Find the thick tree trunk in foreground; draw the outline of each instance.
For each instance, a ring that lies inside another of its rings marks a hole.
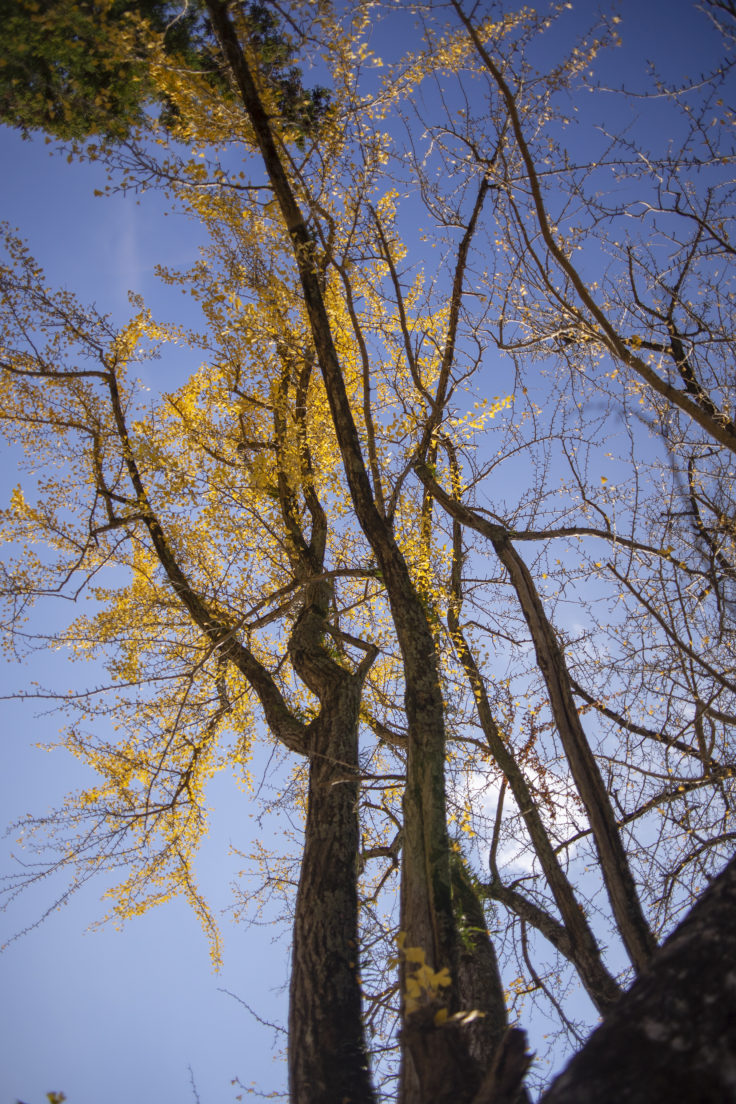
[[[736,1101],[736,862],[735,858],[710,886],[676,930],[658,950],[649,965],[542,1098],[543,1104],[667,1104],[722,1104]]]

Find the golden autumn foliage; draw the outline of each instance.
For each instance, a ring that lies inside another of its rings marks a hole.
[[[21,647],[51,592],[90,600],[48,643],[106,666],[106,685],[68,694],[65,746],[96,773],[96,784],[69,799],[54,819],[23,824],[81,884],[93,871],[111,873],[110,915],[123,921],[179,893],[193,906],[219,959],[218,928],[196,881],[196,856],[208,826],[207,785],[218,770],[234,771],[250,800],[250,765],[257,740],[275,741],[294,755],[297,800],[307,827],[296,913],[290,1032],[300,1012],[330,1038],[308,983],[317,955],[304,919],[310,907],[326,926],[342,915],[339,961],[354,1022],[355,1099],[374,1099],[364,1055],[403,1034],[400,1099],[445,1101],[461,1068],[460,1100],[476,1100],[511,1018],[543,1007],[575,1038],[565,1001],[574,980],[602,1015],[732,848],[734,683],[733,401],[732,182],[725,110],[707,138],[667,91],[683,154],[616,137],[618,118],[568,137],[570,101],[595,92],[591,71],[620,41],[616,15],[555,55],[569,4],[543,14],[421,5],[423,40],[379,58],[372,5],[288,4],[288,21],[269,6],[211,3],[202,10],[207,66],[178,64],[159,29],[142,23],[147,97],[167,110],[142,117],[121,144],[113,134],[77,146],[76,155],[105,161],[112,189],[159,187],[200,226],[205,244],[187,268],[159,271],[189,305],[175,324],[154,318],[140,298],[124,327],[48,285],[19,238],[6,234],[0,372],[3,431],[25,455],[24,477],[2,514],[8,648]],[[135,378],[147,357],[175,358],[184,347],[201,365],[175,391],[150,393]],[[331,910],[318,855],[338,843],[352,898]],[[319,1099],[318,1077],[295,1042],[289,1059],[294,1100]],[[713,112],[732,71],[724,61],[699,87],[698,112]],[[433,1049],[445,1056],[447,1083],[435,1080]],[[494,998],[481,1009],[474,976]],[[399,917],[390,898],[401,873]]]

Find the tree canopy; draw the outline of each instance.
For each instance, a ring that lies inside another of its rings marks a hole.
[[[631,117],[629,90],[599,84],[595,66],[620,44],[620,17],[606,13],[583,35],[560,4],[538,13],[505,5],[417,4],[406,54],[393,45],[390,28],[409,14],[343,4],[134,4],[30,5],[30,23],[14,9],[0,100],[4,120],[74,141],[72,154],[105,162],[111,190],[158,187],[199,222],[208,242],[188,269],[161,272],[193,305],[175,324],[154,317],[141,299],[125,327],[48,282],[20,239],[9,232],[0,280],[3,432],[28,455],[23,479],[3,513],[6,641],[17,653],[33,638],[106,663],[108,684],[65,696],[66,744],[99,778],[50,817],[19,824],[50,865],[8,876],[8,893],[59,866],[79,885],[93,874],[114,875],[112,914],[127,919],[179,893],[192,904],[218,957],[218,928],[196,881],[196,854],[207,830],[207,782],[230,768],[246,783],[255,741],[270,740],[293,756],[293,777],[281,799],[299,811],[305,826],[296,891],[275,871],[261,892],[282,894],[293,926],[289,1023],[289,1091],[293,1101],[523,1101],[524,1045],[511,1023],[544,1012],[574,1047],[585,1031],[568,1006],[571,989],[583,987],[595,1015],[614,1015],[624,989],[650,968],[658,946],[733,852],[734,593],[733,160],[733,8],[713,1],[702,12],[714,64],[692,82],[651,75]],[[137,364],[188,344],[202,364],[178,389],[152,398],[136,383]],[[52,592],[89,598],[88,611],[50,635],[39,618]],[[376,25],[392,56],[376,55]]]

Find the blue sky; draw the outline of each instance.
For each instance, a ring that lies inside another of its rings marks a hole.
[[[194,1101],[189,1066],[202,1104],[229,1104],[237,1093],[230,1080],[256,1081],[266,1090],[283,1087],[284,1067],[273,1030],[259,1026],[221,987],[252,1004],[265,1020],[283,1017],[289,943],[274,928],[235,926],[224,915],[225,954],[222,974],[213,974],[208,949],[196,919],[183,903],[173,902],[128,924],[122,934],[109,928],[85,931],[105,910],[98,897],[104,887],[91,885],[26,935],[13,941],[0,956],[0,1104],[42,1104],[47,1090],[63,1090],[72,1104],[122,1104],[151,1100],[166,1104]],[[68,163],[41,139],[23,142],[18,134],[0,129],[0,216],[21,230],[51,279],[120,319],[126,315],[128,288],[142,293],[158,317],[176,319],[183,298],[155,280],[154,264],[184,265],[197,255],[197,227],[181,215],[169,214],[161,196],[93,198],[92,191],[105,183],[100,167]],[[81,768],[61,752],[42,752],[33,745],[53,739],[60,722],[37,705],[4,701],[2,708],[3,771],[0,777],[0,819],[7,824],[28,811],[41,812],[81,781]],[[689,0],[628,0],[620,6],[625,48],[603,61],[610,83],[643,84],[645,57],[658,55],[676,76],[706,68],[713,42],[702,16],[694,16]],[[199,868],[216,911],[231,904],[229,885],[239,861],[227,855],[230,845],[243,848],[261,832],[241,794],[223,777],[214,783],[213,802],[218,810]],[[2,917],[1,942],[33,922],[54,897],[43,886]],[[0,684],[5,695],[27,683],[41,668],[61,685],[72,675],[62,658],[5,670]],[[150,369],[152,386],[170,389],[183,380],[188,365],[184,354],[174,351]],[[0,475],[4,495],[15,482],[12,455],[7,457]],[[596,6],[580,3],[576,8],[584,25]],[[4,843],[3,870],[8,870],[12,838]]]
[[[72,1104],[123,1104],[132,1100],[193,1101],[189,1065],[203,1104],[233,1101],[237,1090],[229,1084],[234,1077],[272,1089],[283,1085],[283,1066],[273,1032],[259,1026],[223,988],[254,1005],[266,1020],[284,1014],[288,943],[271,929],[238,927],[225,918],[226,950],[223,972],[215,975],[199,924],[184,902],[174,901],[128,925],[122,934],[111,927],[86,931],[104,912],[102,884],[88,886],[37,928],[11,943],[0,956],[0,1101],[5,1104],[45,1102],[47,1090],[63,1090]],[[166,203],[152,192],[142,199],[92,196],[105,182],[100,167],[68,163],[41,139],[26,141],[5,128],[0,129],[0,158],[3,164],[2,218],[21,231],[53,284],[65,286],[122,321],[128,314],[127,290],[141,291],[159,317],[181,310],[181,295],[160,284],[153,272],[155,263],[186,264],[197,255],[196,227],[181,215],[165,215]],[[27,812],[43,813],[84,779],[83,769],[63,751],[41,751],[33,745],[53,740],[61,722],[43,703],[1,703],[5,767],[0,777],[0,805],[3,827]],[[216,911],[233,903],[229,885],[240,863],[227,855],[231,844],[245,850],[257,827],[249,818],[250,809],[233,783],[223,777],[215,780],[212,802],[219,810],[202,855],[202,877]],[[7,665],[2,677],[2,693],[9,694],[41,676],[62,688],[79,675],[62,658],[45,656],[19,667]],[[2,916],[2,942],[41,916],[62,886],[42,885]],[[179,352],[148,367],[152,387],[171,388],[186,379],[185,353]],[[17,480],[13,456],[6,455],[0,480],[4,497]],[[3,873],[11,868],[12,836],[3,842]]]

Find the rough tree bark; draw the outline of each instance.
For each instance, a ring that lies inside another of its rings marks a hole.
[[[359,807],[360,787],[359,746],[359,713],[364,681],[379,649],[353,640],[365,653],[355,670],[338,662],[325,642],[327,633],[340,638],[339,630],[328,621],[334,595],[331,581],[323,576],[328,522],[316,491],[304,413],[312,366],[309,357],[298,366],[285,357],[281,393],[273,408],[278,464],[278,490],[282,516],[291,539],[290,556],[297,577],[303,579],[303,607],[293,627],[288,646],[295,672],[320,701],[320,712],[308,727],[309,785],[304,847],[295,912],[289,1010],[288,1051],[290,1099],[295,1104],[335,1101],[370,1104],[374,1101],[363,1022],[359,973],[358,860],[360,845]],[[287,471],[288,432],[285,412],[289,378],[296,378],[295,419],[301,470],[301,491],[312,523],[308,541]]]
[[[358,713],[363,679],[357,675],[335,671],[335,687],[323,705],[310,742],[310,765],[307,819],[294,926],[288,1033],[290,1099],[295,1104],[324,1101],[371,1104],[374,1099],[363,1030],[359,973],[357,867],[360,839],[358,819],[359,787],[358,740]]]
[[[466,1027],[469,1051],[483,1072],[489,1067],[508,1029],[508,1018],[504,988],[494,948],[488,932],[483,908],[461,855],[454,854],[451,866],[453,901],[459,925],[461,945],[458,968],[458,988],[464,1012],[478,1011],[483,1014]]]
[[[732,860],[656,953],[650,963],[546,1093],[540,1104],[659,1104],[725,1104],[736,1101],[736,885],[736,859]]]

